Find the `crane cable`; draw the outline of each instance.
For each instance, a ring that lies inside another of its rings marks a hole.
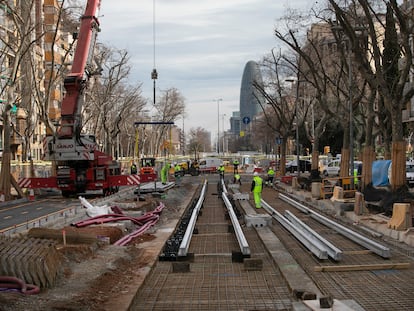
[[[155,23],[156,25],[155,18],[155,0],[153,0],[153,69],[151,73],[151,78],[153,81],[153,104],[155,107],[156,99],[156,79],[158,78],[158,74],[156,69],[155,66],[155,52],[156,32]]]

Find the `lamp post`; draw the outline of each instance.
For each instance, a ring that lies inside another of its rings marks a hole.
[[[296,154],[297,162],[297,176],[299,179],[300,175],[300,158],[299,153],[300,155],[299,136],[299,125],[298,110],[299,90],[299,79],[298,78],[294,79],[287,79],[284,81],[292,83],[292,86],[296,81],[295,100],[295,119],[296,125],[295,123],[296,137],[296,150],[297,156]]]
[[[227,114],[222,114],[222,121],[223,137],[223,142],[222,144],[223,148],[222,149],[224,155],[226,151],[225,145],[225,142],[226,134],[224,130],[224,118],[226,115]]]
[[[217,102],[217,130],[218,128],[217,137],[217,154],[220,155],[220,122],[220,113],[219,104],[221,100],[222,102],[222,98],[218,98],[220,99],[216,99],[212,100]]]
[[[350,148],[349,155],[350,153],[350,176],[354,176],[354,162],[353,157],[354,159],[353,146],[353,107],[352,102],[353,100],[352,95],[353,97],[352,90],[352,60],[351,56],[352,52],[350,46],[350,40],[348,40],[348,69],[349,77],[348,75],[349,91],[349,122]],[[352,178],[351,177],[352,184],[354,183],[354,179]]]

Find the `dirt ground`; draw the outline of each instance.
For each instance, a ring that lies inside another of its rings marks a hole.
[[[146,195],[146,201],[136,202],[136,206],[129,211],[133,212],[140,211],[145,212],[153,210],[162,201],[166,206],[162,212],[159,220],[155,226],[150,229],[144,234],[135,239],[126,247],[110,245],[104,243],[91,245],[59,245],[58,249],[62,256],[62,265],[55,286],[48,289],[42,289],[38,295],[25,295],[18,293],[7,292],[0,293],[0,310],[95,310],[126,310],[129,302],[143,280],[147,272],[158,256],[159,250],[165,242],[169,235],[163,228],[171,226],[171,221],[179,219],[187,203],[183,200],[188,197],[188,193],[195,191],[195,186],[188,184],[184,184],[180,187],[169,190],[165,198],[154,198],[150,195]],[[89,232],[94,229],[85,229]]]

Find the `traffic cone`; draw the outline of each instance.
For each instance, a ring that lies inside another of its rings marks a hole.
[[[34,195],[34,191],[35,190],[31,189],[29,191],[29,200],[32,201],[35,199]]]

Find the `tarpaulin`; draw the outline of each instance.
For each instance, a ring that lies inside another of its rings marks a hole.
[[[373,186],[386,186],[390,185],[389,178],[389,169],[391,164],[391,160],[377,160],[372,163],[372,182]]]

